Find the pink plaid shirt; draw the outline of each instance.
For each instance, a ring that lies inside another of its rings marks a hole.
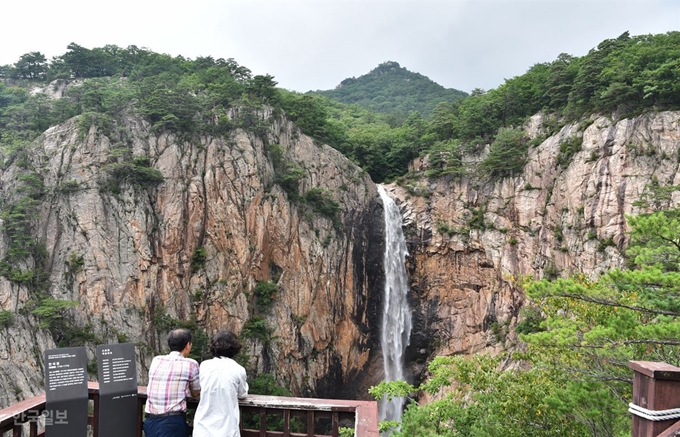
[[[190,395],[190,390],[200,390],[199,367],[197,361],[184,357],[176,350],[167,355],[156,356],[152,361],[149,371],[149,380],[147,388],[147,400],[145,410],[147,414],[162,414],[172,411],[186,411],[186,397]]]

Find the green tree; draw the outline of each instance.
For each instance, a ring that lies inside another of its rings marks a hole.
[[[279,99],[276,87],[277,83],[272,75],[267,74],[265,75],[256,75],[250,80],[246,88],[249,93],[261,100],[262,103],[267,103],[273,105],[277,103]]]
[[[493,135],[502,124],[500,115],[502,106],[501,102],[494,93],[488,93],[481,90],[473,90],[471,97],[462,101],[458,109],[455,127],[455,135],[462,140],[471,140],[475,138],[487,138]]]
[[[105,78],[94,78],[84,82],[81,86],[70,88],[67,92],[68,97],[71,102],[76,105],[79,113],[94,112],[111,116],[119,116],[125,108],[131,104],[133,94],[133,90],[124,80],[103,77]]]
[[[182,82],[181,77],[168,72],[159,75],[147,77],[138,84],[135,95],[139,98],[140,112],[148,117],[152,123],[152,129],[157,130],[167,129],[177,132],[193,132],[197,129],[196,118],[201,108],[195,94],[188,83]]]
[[[561,53],[556,60],[551,63],[549,75],[546,79],[545,104],[546,109],[553,111],[561,111],[568,103],[569,94],[573,85],[574,79],[578,71],[578,60],[569,54]]]
[[[321,140],[327,140],[327,129],[328,113],[320,97],[309,94],[301,94],[289,92],[283,92],[280,100],[282,107],[290,119],[306,134]]]
[[[7,327],[11,326],[14,322],[14,315],[11,311],[5,310],[0,310],[0,326],[7,328]]]
[[[41,319],[40,327],[45,328],[62,329],[66,311],[78,305],[77,302],[65,300],[47,298],[42,300],[39,304],[31,313]]]
[[[111,60],[109,55],[101,49],[94,49],[90,50],[75,43],[70,43],[67,47],[68,51],[61,57],[64,67],[69,71],[71,76],[77,78],[82,78],[108,76],[112,74],[110,66]]]
[[[33,79],[41,79],[45,77],[48,68],[47,59],[41,52],[30,52],[21,56],[19,60],[14,65],[13,76],[18,78]]]
[[[606,412],[605,404],[594,407],[591,416],[599,424],[590,424],[603,432],[629,425],[625,410],[625,402],[630,399],[632,378],[627,366],[628,360],[664,361],[674,365],[680,365],[680,302],[677,289],[680,289],[680,241],[677,236],[680,229],[679,210],[650,213],[628,218],[631,226],[631,241],[627,251],[632,268],[628,270],[612,270],[595,281],[589,280],[582,275],[553,281],[546,280],[529,283],[526,290],[533,303],[539,307],[544,317],[540,331],[521,336],[529,346],[535,365],[568,373],[573,380],[609,391],[620,404],[619,414],[612,419]]]
[[[434,109],[431,116],[431,120],[428,127],[429,131],[434,134],[437,140],[445,141],[452,138],[454,134],[454,124],[455,110],[454,105],[446,102],[441,102]]]
[[[493,92],[489,94],[499,101],[498,105],[500,109],[501,126],[506,127],[522,124],[526,117],[534,114],[543,108],[546,102],[546,83],[550,73],[550,65],[543,63],[533,65],[524,75],[522,75],[508,80]]]
[[[11,87],[7,87],[4,83],[0,82],[0,110],[1,110],[10,106],[17,105],[24,101],[28,98],[28,93],[22,89]]]
[[[612,77],[608,77],[607,69],[618,53],[622,49],[631,42],[627,31],[615,39],[609,39],[602,42],[583,59],[579,66],[579,70],[574,80],[574,84],[569,96],[568,110],[572,117],[577,117],[593,111],[600,111],[605,109],[599,100],[612,83]],[[619,70],[616,77],[625,74],[627,68],[623,70]],[[612,102],[607,101],[604,106],[609,106]]]
[[[501,364],[505,357],[480,354],[472,356],[437,357],[429,365],[429,379],[418,387],[413,387],[403,382],[383,383],[368,390],[375,397],[408,396],[419,391],[437,398],[433,401],[422,405],[410,403],[404,412],[401,424],[395,424],[398,429],[391,434],[396,437],[432,437],[436,436],[457,437],[519,437],[588,436],[587,425],[565,415],[566,410],[572,414],[579,409],[585,414],[590,403],[578,405],[573,398],[564,398],[569,382],[559,374],[538,368],[522,369],[503,369]]]
[[[518,128],[503,128],[498,131],[495,139],[491,144],[488,155],[480,165],[480,169],[492,177],[503,177],[518,175],[522,170],[526,161],[528,146],[528,141],[522,129]]]
[[[438,142],[430,148],[428,152],[429,160],[429,165],[428,176],[436,177],[441,176],[450,175],[455,178],[459,178],[468,173],[462,159],[461,143],[457,140],[450,140],[445,142]]]
[[[11,76],[13,72],[13,66],[11,65],[5,64],[7,65],[0,65],[0,78],[8,77],[12,77]]]

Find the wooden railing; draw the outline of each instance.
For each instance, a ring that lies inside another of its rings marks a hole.
[[[241,411],[241,437],[339,437],[339,427],[354,428],[356,437],[378,437],[378,407],[375,401],[352,401],[329,399],[316,399],[250,395],[239,402]],[[634,371],[633,386],[633,397],[631,405],[632,437],[680,437],[680,403],[680,368],[668,364],[645,361],[632,361],[627,365]],[[0,437],[4,437],[11,432],[13,437],[29,436],[36,437],[44,435],[44,428],[40,419],[45,407],[45,393],[0,410]],[[92,413],[88,418],[88,424],[92,429],[94,437],[98,437],[99,384],[91,381],[87,386]],[[138,436],[142,435],[143,408],[146,401],[146,387],[138,387]],[[190,411],[196,408],[199,400],[190,398],[187,403]]]
[[[377,402],[264,396],[251,395],[240,401],[242,437],[339,437],[339,427],[354,428],[356,437],[378,437]],[[632,415],[632,437],[680,437],[680,417],[676,418],[674,410],[680,411],[680,368],[663,363],[640,361],[630,361],[629,366],[634,372],[633,395],[631,410],[635,410]],[[11,431],[13,437],[29,436],[36,437],[45,435],[38,419],[45,409],[46,395],[42,394],[13,405],[0,411],[0,437]],[[88,391],[92,413],[88,418],[88,424],[92,428],[94,437],[98,437],[99,385],[95,383],[88,383]],[[138,387],[138,436],[142,436],[143,407],[146,401],[146,387]],[[193,411],[199,403],[197,399],[188,399],[188,408]],[[276,426],[269,425],[276,421]]]
[[[240,401],[242,437],[338,437],[340,427],[354,428],[356,437],[378,437],[378,424],[377,401],[357,401],[249,395],[246,399]],[[10,432],[13,437],[29,436],[36,437],[45,435],[39,419],[45,408],[45,393],[13,405],[0,411],[0,437]],[[89,382],[88,387],[88,396],[92,403],[92,413],[88,418],[88,425],[92,428],[94,437],[98,437],[99,383]],[[146,387],[140,386],[138,390],[138,436],[142,436],[143,407],[146,401]],[[199,400],[188,398],[188,411],[195,410]]]
[[[664,363],[641,361],[631,361],[628,366],[634,371],[633,388],[633,397],[630,410],[632,414],[632,437],[673,437],[680,436],[680,415],[673,412],[674,409],[680,411],[680,368]]]

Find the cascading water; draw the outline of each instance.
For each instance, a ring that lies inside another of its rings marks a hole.
[[[385,382],[405,380],[404,361],[404,352],[409,343],[411,328],[411,314],[407,299],[409,289],[408,280],[405,264],[405,259],[408,254],[402,228],[402,218],[398,207],[382,186],[378,184],[378,191],[384,206],[385,230],[385,253],[384,257],[385,285],[381,342],[384,364]],[[405,399],[395,397],[389,402],[386,397],[382,399],[379,405],[380,420],[400,420],[403,409]]]

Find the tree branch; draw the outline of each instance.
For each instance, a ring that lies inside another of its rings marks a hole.
[[[628,305],[613,301],[568,293],[557,293],[550,295],[554,297],[564,297],[598,304],[607,306],[623,308],[645,313],[675,316],[680,316],[680,313],[672,311],[654,309]]]

